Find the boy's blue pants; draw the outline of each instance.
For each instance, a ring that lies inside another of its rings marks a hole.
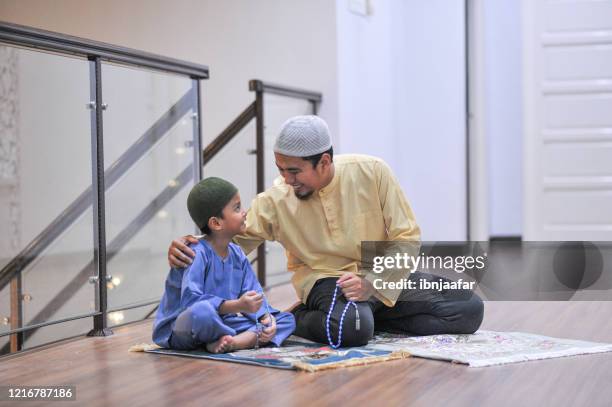
[[[256,331],[256,325],[253,320],[241,315],[235,314],[219,315],[215,307],[207,301],[203,300],[196,303],[181,313],[176,319],[170,339],[170,348],[187,350],[194,349],[215,341],[225,335],[234,336],[245,331]],[[285,339],[292,334],[295,328],[295,319],[291,313],[277,311],[272,313],[276,320],[276,334],[270,342],[279,347]]]

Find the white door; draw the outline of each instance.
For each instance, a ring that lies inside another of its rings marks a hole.
[[[523,240],[559,241],[564,240],[612,240],[612,0],[523,0],[524,90],[524,215]]]

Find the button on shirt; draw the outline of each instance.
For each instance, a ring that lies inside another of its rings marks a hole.
[[[247,214],[246,233],[234,238],[247,254],[265,240],[278,241],[286,250],[288,271],[293,272],[292,282],[299,298],[304,302],[316,281],[323,278],[341,276],[345,271],[358,273],[361,260],[361,242],[369,240],[386,241],[420,241],[420,231],[411,208],[397,180],[384,160],[364,155],[336,155],[334,161],[335,172],[332,180],[327,186],[312,194],[310,198],[301,200],[296,197],[291,186],[284,183],[282,177],[278,178],[272,187],[256,196]],[[399,294],[399,290],[378,290],[374,295],[388,306],[393,306]],[[401,277],[396,273],[375,276],[385,281],[396,281]],[[366,275],[371,282],[374,275]]]

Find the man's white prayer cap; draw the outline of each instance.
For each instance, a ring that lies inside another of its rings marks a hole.
[[[293,157],[306,157],[322,153],[330,149],[332,145],[328,127],[325,121],[318,116],[310,115],[292,117],[283,124],[274,146],[274,152]]]

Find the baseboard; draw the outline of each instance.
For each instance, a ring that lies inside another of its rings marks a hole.
[[[520,235],[509,235],[505,236],[491,236],[488,241],[513,241],[518,242],[522,241],[522,236]]]

